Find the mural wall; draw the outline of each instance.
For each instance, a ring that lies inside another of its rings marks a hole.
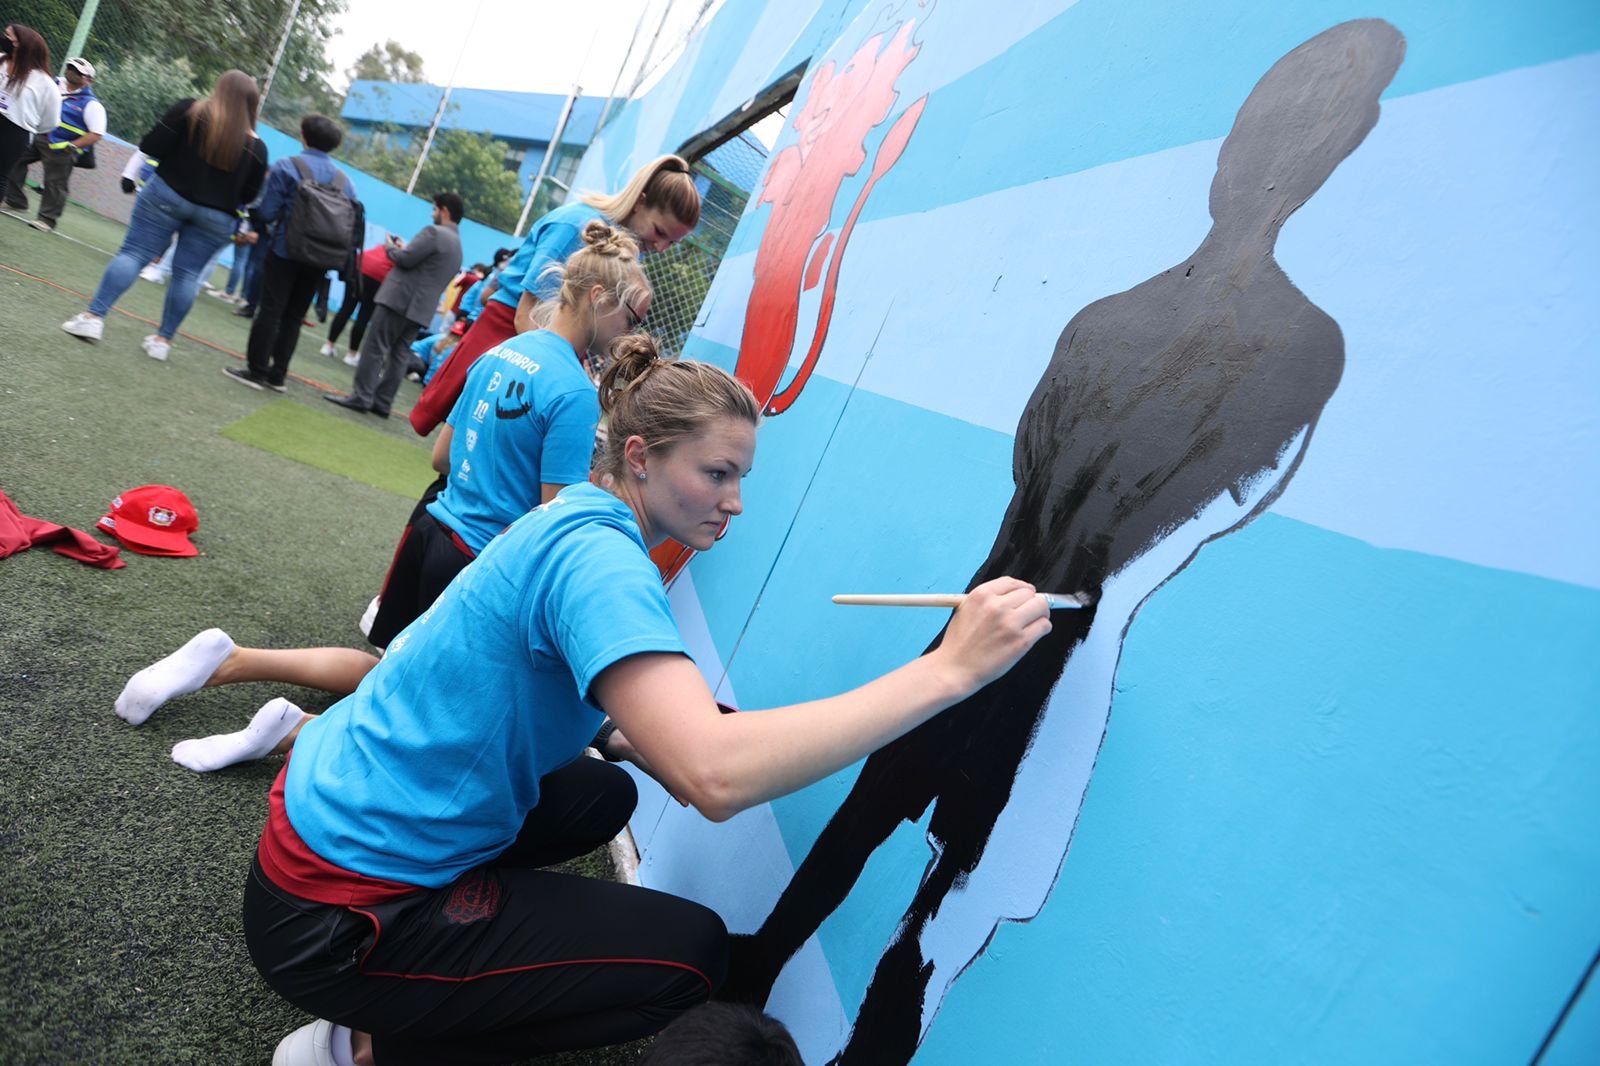
[[[613,187],[637,164],[722,121],[798,64],[805,70],[784,131],[705,304],[687,353],[735,369],[768,405],[744,516],[673,580],[672,603],[720,700],[749,710],[828,694],[868,679],[938,641],[940,612],[834,607],[836,591],[956,591],[1004,572],[1091,598],[1004,679],[833,780],[715,827],[648,787],[635,824],[645,882],[710,902],[739,934],[728,994],[769,1005],[816,1063],[1116,1062],[1575,1063],[1600,1059],[1600,988],[1584,988],[1600,939],[1600,480],[1600,325],[1591,268],[1600,235],[1600,10],[1575,0],[1499,3],[1086,0],[1018,5],[880,0],[767,6],[730,0],[660,86],[622,111],[583,162],[579,185]]]

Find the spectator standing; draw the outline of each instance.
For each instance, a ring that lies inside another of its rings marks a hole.
[[[48,46],[38,32],[24,25],[13,23],[7,25],[0,37],[0,121],[0,175],[9,174],[36,134],[53,129],[59,121],[61,106],[59,86],[49,74],[50,59]]]
[[[194,303],[202,273],[214,252],[231,238],[238,206],[256,197],[267,171],[267,148],[254,134],[260,98],[256,82],[241,70],[223,72],[210,96],[202,100],[183,99],[174,104],[142,139],[138,149],[160,165],[138,194],[122,247],[106,269],[88,309],[62,324],[63,331],[90,342],[102,339],[105,315],[138,276],[140,269],[158,258],[176,233],[177,243],[172,259],[172,276],[157,333],[144,337],[143,349],[152,359],[166,360],[173,337]]]
[[[331,326],[328,340],[321,346],[321,354],[329,358],[338,358],[337,341],[345,326],[353,316],[355,320],[350,337],[350,346],[344,362],[351,366],[358,365],[358,353],[374,310],[379,289],[395,264],[387,253],[388,242],[384,241],[364,250],[360,258],[358,288],[346,287],[344,298]]]
[[[348,396],[324,395],[324,399],[346,408],[388,417],[408,360],[410,343],[430,318],[444,288],[462,264],[458,225],[465,209],[461,197],[451,191],[434,195],[433,221],[408,244],[393,238],[387,252],[395,266],[378,291],[372,322],[361,347],[353,388]]]
[[[82,56],[66,60],[64,78],[57,83],[62,95],[59,120],[53,130],[38,133],[9,173],[4,195],[6,206],[24,212],[28,206],[24,183],[29,165],[40,161],[43,174],[43,191],[36,219],[29,224],[44,232],[53,231],[65,207],[72,173],[103,137],[106,129],[106,110],[93,91],[95,68]]]
[[[360,223],[359,198],[353,184],[327,155],[342,142],[342,129],[329,117],[313,114],[301,121],[302,153],[276,162],[271,168],[261,200],[251,213],[252,221],[272,224],[273,232],[262,267],[261,291],[247,345],[247,367],[226,366],[223,371],[233,379],[252,388],[286,392],[287,370],[300,334],[304,318],[328,269],[339,264],[313,260],[312,253],[342,241],[345,254],[354,247]],[[348,215],[338,214],[339,196],[348,204]]]

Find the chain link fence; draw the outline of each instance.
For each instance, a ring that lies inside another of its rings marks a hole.
[[[680,354],[751,194],[750,188],[730,179],[715,164],[720,161],[729,170],[747,172],[739,175],[753,184],[748,165],[740,166],[744,154],[718,149],[704,158],[690,161],[703,197],[700,223],[689,236],[669,250],[644,257],[644,268],[654,291],[649,318],[649,328],[659,339],[664,351]]]

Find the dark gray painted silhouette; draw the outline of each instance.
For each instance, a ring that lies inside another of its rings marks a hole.
[[[932,809],[928,838],[934,854],[872,978],[839,1063],[886,1066],[909,1061],[952,981],[983,951],[1001,920],[1022,921],[1037,915],[1060,871],[1107,725],[1120,643],[1139,606],[1211,540],[1244,526],[1273,502],[1297,470],[1320,414],[1342,377],[1343,343],[1338,325],[1294,287],[1272,256],[1280,226],[1363,140],[1379,118],[1379,97],[1403,61],[1404,39],[1380,19],[1335,25],[1282,57],[1251,91],[1220,151],[1209,202],[1215,226],[1187,261],[1131,289],[1088,305],[1070,320],[1022,416],[1015,438],[1013,495],[990,555],[970,584],[1011,573],[1049,591],[1088,591],[1096,597],[1092,610],[1056,613],[1054,631],[1006,676],[872,756],[758,933],[736,939],[727,996],[764,1004],[783,965],[848,894],[873,851],[898,827]]]

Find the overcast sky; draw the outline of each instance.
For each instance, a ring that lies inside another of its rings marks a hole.
[[[641,17],[646,16],[619,95],[626,92],[652,35],[667,17],[657,54],[682,40],[702,5],[702,0],[541,0],[524,4],[487,3],[482,0],[456,0],[443,4],[397,3],[392,0],[349,0],[349,11],[334,23],[339,31],[327,49],[337,71],[336,87],[343,89],[345,72],[357,56],[375,44],[391,39],[424,57],[426,80],[441,85],[449,80],[458,63],[457,86],[566,94],[576,81],[586,96],[603,96],[610,92]]]

